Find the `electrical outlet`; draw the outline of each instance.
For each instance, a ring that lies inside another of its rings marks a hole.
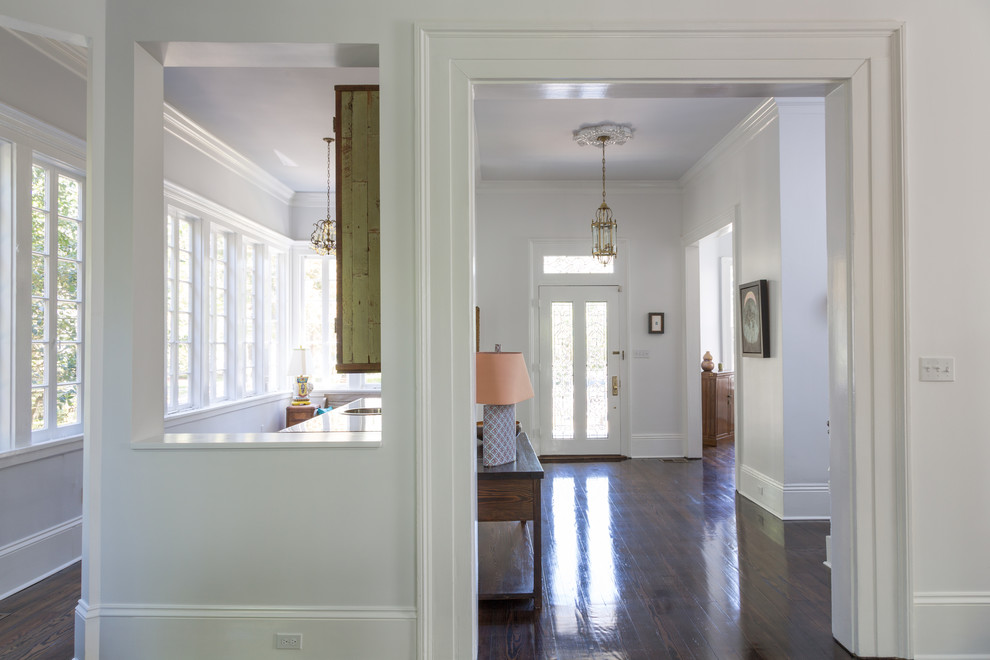
[[[302,634],[294,633],[276,633],[275,638],[275,649],[282,650],[300,650],[302,647]]]
[[[919,375],[921,381],[946,382],[951,382],[955,380],[954,362],[954,358],[950,357],[944,358],[922,357],[920,360],[920,366]]]

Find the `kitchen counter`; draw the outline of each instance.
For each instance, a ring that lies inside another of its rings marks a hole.
[[[345,411],[366,408],[381,409],[381,397],[370,397],[355,401],[345,406],[312,418],[276,433],[171,433],[132,442],[132,448],[146,450],[229,449],[294,449],[335,448],[375,448],[381,446],[381,414],[349,413]]]
[[[346,405],[308,419],[305,421],[282,430],[281,433],[380,433],[382,428],[382,417],[380,413],[353,412],[363,410],[381,410],[381,397],[367,397],[352,402]]]

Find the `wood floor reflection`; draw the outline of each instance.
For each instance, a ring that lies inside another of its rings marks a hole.
[[[852,658],[831,636],[829,572],[823,564],[828,523],[782,522],[734,492],[733,445],[705,449],[704,460],[685,462],[638,459],[609,463],[546,463],[543,489],[544,607],[535,613],[531,601],[481,603],[479,607],[479,659],[580,659],[734,658]]]

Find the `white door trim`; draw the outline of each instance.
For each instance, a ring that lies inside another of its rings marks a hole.
[[[419,657],[474,657],[477,651],[474,446],[463,441],[473,428],[473,331],[470,311],[473,307],[474,165],[472,87],[477,84],[567,79],[573,81],[802,81],[826,85],[845,80],[850,94],[849,235],[854,241],[847,270],[852,304],[850,347],[856,388],[850,391],[853,409],[850,495],[853,551],[850,571],[859,586],[848,605],[854,617],[850,650],[859,655],[911,657],[910,612],[910,507],[907,459],[905,321],[903,146],[902,123],[902,26],[894,23],[693,25],[689,24],[586,29],[559,26],[519,28],[480,26],[422,25],[417,27],[415,119],[418,180],[416,222],[417,285],[417,466]]]

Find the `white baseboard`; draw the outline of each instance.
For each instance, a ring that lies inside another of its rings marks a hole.
[[[741,465],[739,471],[739,481],[736,489],[743,495],[784,521],[801,520],[830,520],[830,498],[828,483],[807,483],[785,484],[746,465]]]
[[[784,520],[830,520],[830,495],[828,483],[800,483],[796,484],[784,484],[783,489],[783,500]]]
[[[86,627],[86,640],[77,637],[75,660],[86,660],[87,654],[97,658],[133,657],[133,649],[142,649],[142,660],[173,660],[177,658],[202,658],[238,660],[272,658],[276,633],[302,634],[302,657],[381,658],[412,660],[416,657],[416,611],[414,607],[302,607],[298,608],[149,605],[105,605],[90,607],[83,601],[76,609],[77,628]]]
[[[0,548],[0,600],[53,574],[79,560],[81,556],[82,540],[82,518],[78,517]]]
[[[631,444],[630,457],[635,458],[672,458],[685,456],[684,437],[680,434],[634,434],[631,438]]]
[[[784,491],[782,483],[744,464],[739,466],[739,473],[737,491],[778,518],[784,519]]]
[[[915,609],[913,617],[915,659],[920,660],[948,659],[953,660],[987,660],[990,656],[990,627],[986,626],[990,618],[990,592],[920,592],[915,594]]]

